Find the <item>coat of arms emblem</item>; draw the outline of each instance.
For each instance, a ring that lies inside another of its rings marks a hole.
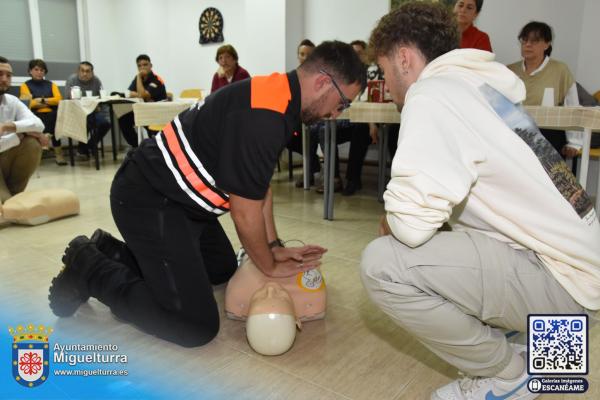
[[[9,326],[9,332],[13,338],[12,347],[12,373],[15,380],[20,384],[26,387],[32,388],[40,385],[48,379],[49,373],[49,345],[48,338],[54,329],[42,325],[36,326],[30,324],[26,328],[20,325],[15,329]]]

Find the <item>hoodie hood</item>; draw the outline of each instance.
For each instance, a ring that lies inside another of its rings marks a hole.
[[[437,76],[441,76],[449,73],[453,74],[462,73],[469,75],[475,74],[480,79],[501,93],[513,103],[520,103],[525,99],[526,93],[526,89],[524,83],[511,71],[505,66],[495,61],[495,54],[485,51],[474,49],[456,49],[445,54],[433,60],[424,68],[419,77],[418,81]]]

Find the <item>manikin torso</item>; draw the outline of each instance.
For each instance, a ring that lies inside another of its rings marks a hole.
[[[271,278],[264,275],[253,263],[249,258],[245,257],[241,265],[229,282],[227,286],[225,300],[225,307],[227,318],[242,320],[247,318],[250,301],[254,293],[261,288],[268,282],[275,282],[279,284],[288,292],[294,303],[296,318],[304,322],[324,318],[326,307],[326,289],[324,280],[318,268],[313,270],[300,273],[295,276],[284,278]]]

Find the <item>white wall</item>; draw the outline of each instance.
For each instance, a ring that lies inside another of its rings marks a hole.
[[[367,41],[372,30],[379,19],[389,11],[390,0],[309,0],[305,0],[305,36],[317,44],[322,41],[336,39],[348,42],[358,39]]]
[[[367,40],[374,25],[389,10],[389,0],[231,0],[224,1],[212,0],[85,0],[89,38],[89,58],[94,64],[107,89],[124,91],[136,73],[135,58],[140,52],[151,55],[155,71],[165,79],[168,90],[177,95],[182,89],[190,87],[210,88],[212,76],[217,67],[214,57],[219,44],[199,45],[198,20],[201,13],[206,7],[217,7],[223,15],[225,22],[225,42],[234,45],[240,55],[240,62],[252,75],[292,69],[296,66],[296,47],[300,40],[307,37],[317,44],[324,40],[337,39],[347,41],[358,39]],[[567,63],[578,80],[592,93],[600,88],[600,75],[597,71],[600,59],[597,42],[597,17],[600,13],[600,0],[486,0],[477,25],[490,35],[499,62],[508,63],[521,59],[516,36],[524,24],[534,19],[548,22],[555,30],[554,57]]]
[[[242,61],[240,55],[240,65],[246,65],[248,70],[251,75],[262,75],[269,74],[275,71],[284,72],[286,65],[285,49],[286,41],[286,0],[246,0],[245,16],[246,38],[245,48],[250,55]]]
[[[580,38],[578,68],[576,74],[577,78],[590,93],[593,94],[600,89],[600,47],[598,43],[600,38],[598,20],[600,16],[600,1],[596,0],[586,0],[583,15],[582,28]]]
[[[286,5],[284,0],[229,0],[224,2],[216,1],[178,0],[174,2],[159,0],[87,0],[88,18],[88,29],[90,36],[90,59],[95,64],[97,73],[108,90],[125,91],[136,73],[135,57],[144,52],[151,57],[154,71],[164,79],[168,90],[176,96],[185,88],[202,88],[209,92],[213,75],[217,68],[215,57],[217,48],[224,44],[232,44],[237,50],[240,64],[253,75],[285,70],[286,63],[285,54]],[[208,7],[216,7],[224,17],[224,43],[199,45],[198,22],[201,12]]]
[[[294,69],[298,65],[297,56],[297,48],[299,43],[305,38],[304,21],[305,17],[304,12],[305,4],[305,0],[286,0],[286,41],[285,46],[286,66],[286,70]]]

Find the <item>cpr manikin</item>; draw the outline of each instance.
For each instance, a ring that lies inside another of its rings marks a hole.
[[[326,303],[326,296],[325,283],[319,269],[299,273],[295,276],[283,278],[273,278],[265,276],[253,263],[249,258],[245,257],[241,265],[229,282],[226,290],[225,303],[226,314],[228,318],[240,320],[247,320],[247,334],[249,342],[253,349],[259,353],[266,355],[273,355],[282,354],[290,348],[295,337],[296,325],[300,326],[300,322],[322,319],[325,315]]]

